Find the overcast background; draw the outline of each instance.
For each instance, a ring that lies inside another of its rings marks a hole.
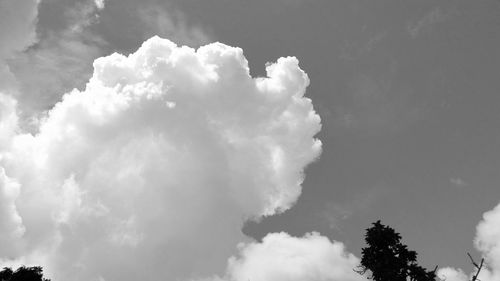
[[[91,1],[77,0],[42,0],[38,6],[36,37],[32,44],[6,59],[9,69],[17,78],[19,89],[17,97],[22,130],[34,133],[38,131],[38,118],[60,101],[63,94],[75,88],[82,90],[92,74],[92,63],[96,58],[116,52],[127,54],[135,52],[145,39],[157,35],[195,48],[216,41],[242,48],[253,76],[266,76],[265,65],[285,56],[296,56],[311,82],[306,93],[321,118],[322,129],[316,136],[324,143],[321,157],[306,168],[302,193],[295,206],[283,213],[245,224],[242,232],[258,240],[271,232],[284,231],[296,237],[314,231],[345,244],[346,250],[359,257],[365,229],[378,219],[396,229],[410,247],[419,253],[419,259],[424,266],[450,266],[463,268],[467,273],[472,269],[465,252],[475,253],[473,242],[477,225],[485,212],[495,207],[500,199],[500,18],[500,2],[483,0],[402,1],[320,0],[153,0],[142,1],[124,0]]]

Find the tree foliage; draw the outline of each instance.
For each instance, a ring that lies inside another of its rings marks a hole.
[[[384,225],[378,220],[372,227],[367,229],[365,236],[365,240],[368,246],[362,249],[362,257],[358,272],[364,275],[368,270],[372,276],[368,278],[377,281],[432,281],[436,280],[436,275],[435,270],[429,271],[417,264],[417,252],[409,250],[407,246],[401,243],[401,236],[393,229]]]
[[[43,271],[42,267],[38,266],[30,267],[20,266],[15,272],[11,268],[5,267],[0,273],[0,281],[51,281],[43,277]]]

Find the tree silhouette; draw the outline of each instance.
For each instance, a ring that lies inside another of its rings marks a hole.
[[[30,267],[20,266],[15,272],[11,268],[5,267],[0,273],[0,281],[51,281],[43,277],[43,271],[42,267],[38,266]]]
[[[362,256],[361,263],[357,272],[364,275],[368,270],[371,274],[368,278],[377,281],[432,281],[436,280],[436,272],[437,267],[432,271],[428,271],[417,264],[417,252],[409,250],[407,246],[401,243],[401,236],[393,229],[384,225],[378,220],[372,227],[366,230],[365,239],[368,246],[362,249]]]

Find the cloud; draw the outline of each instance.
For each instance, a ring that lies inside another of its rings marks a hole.
[[[94,2],[96,6],[99,10],[101,10],[105,8],[105,1],[103,0],[94,0]]]
[[[353,255],[346,252],[343,243],[331,241],[317,233],[310,233],[301,238],[292,237],[285,233],[272,233],[263,238],[262,243],[250,243],[240,245],[239,256],[230,258],[226,279],[237,281],[255,280],[266,281],[318,281],[322,280],[343,281],[356,281],[367,280],[353,270],[359,265],[360,260]]]
[[[0,168],[0,202],[2,203],[0,206],[0,233],[2,234],[0,237],[0,247],[2,250],[4,256],[13,256],[16,252],[16,243],[11,243],[22,237],[25,230],[22,224],[22,219],[16,209],[15,201],[19,194],[19,184],[6,176],[3,168]]]
[[[0,153],[7,148],[12,138],[16,134],[18,127],[18,117],[16,111],[16,100],[9,96],[0,92]]]
[[[450,183],[458,187],[464,187],[468,186],[468,183],[463,180],[463,179],[456,177],[449,179]]]
[[[300,195],[304,168],[320,155],[321,143],[313,137],[320,129],[320,119],[314,111],[310,100],[303,96],[309,80],[294,58],[283,58],[267,66],[267,78],[251,78],[242,50],[217,43],[194,50],[157,37],[150,39],[135,53],[127,57],[115,54],[94,61],[94,72],[85,89],[69,92],[44,117],[34,124],[36,134],[21,133],[19,112],[25,117],[51,107],[63,91],[86,82],[89,62],[102,52],[108,40],[88,28],[99,23],[99,13],[105,9],[105,1],[84,1],[64,7],[65,28],[35,32],[38,9],[38,1],[0,1],[0,13],[10,11],[0,17],[0,70],[2,74],[0,83],[0,263],[5,266],[42,265],[53,280],[128,280],[161,278],[183,280],[221,275],[232,280],[242,280],[250,273],[259,273],[263,280],[286,278],[291,274],[302,280],[360,280],[352,271],[358,260],[346,252],[341,242],[331,242],[315,232],[299,239],[283,233],[270,234],[259,244],[241,233],[244,221],[281,212],[291,207]],[[162,34],[175,34],[181,42],[198,42],[208,40],[201,29],[188,26],[181,12],[150,9],[147,4],[140,14],[143,25]],[[302,271],[273,268],[261,261],[262,257],[275,264],[301,265]]]
[[[494,280],[500,280],[500,204],[492,210],[487,212],[483,216],[483,220],[478,224],[475,241],[476,248],[485,256],[485,261],[489,266],[489,270],[485,271],[480,277],[480,279],[485,281]]]
[[[185,15],[180,11],[170,6],[166,8],[159,7],[153,3],[139,6],[137,11],[138,22],[141,26],[142,36],[145,38],[155,35],[168,37],[177,42],[189,45],[197,45],[209,42],[209,36],[207,35],[207,31],[197,26],[189,25]]]
[[[429,30],[432,26],[446,21],[458,13],[456,10],[444,11],[439,7],[435,7],[428,12],[421,18],[417,21],[408,24],[407,28],[408,32],[413,39],[417,38],[423,31]]]
[[[34,261],[43,266],[54,280],[85,280],[187,279],[223,274],[228,257],[232,256],[238,242],[260,248],[240,231],[245,221],[285,211],[293,205],[300,195],[304,168],[318,157],[321,151],[321,142],[313,137],[322,127],[310,99],[303,96],[310,81],[294,57],[282,58],[267,67],[267,77],[252,78],[241,49],[215,43],[195,49],[178,46],[168,40],[155,37],[147,41],[134,53],[128,56],[115,54],[95,60],[93,74],[83,91],[74,90],[64,95],[41,122],[37,134],[15,134],[0,157],[0,166],[3,170],[0,201],[0,217],[8,217],[10,222],[0,227],[9,229],[11,251],[0,250],[0,260],[13,262]],[[314,245],[329,245],[325,253],[308,254],[305,246],[298,246],[306,260],[317,261],[317,256],[340,254],[344,249],[338,244],[330,245],[325,239],[313,234],[303,239]],[[276,237],[281,237],[284,243],[301,243],[299,239],[277,234],[264,241],[264,245],[277,243]],[[245,266],[251,258],[249,250],[242,252],[241,266]],[[355,258],[347,256],[338,261],[350,267]],[[235,274],[238,257],[232,264]],[[333,274],[327,267],[326,275]]]
[[[500,280],[500,204],[492,210],[487,212],[483,216],[483,220],[478,225],[476,231],[476,236],[474,242],[477,250],[481,253],[485,260],[485,265],[477,278],[483,281],[496,281]],[[470,279],[463,273],[461,269],[444,268],[439,273],[447,279],[445,280],[458,281],[465,281]],[[470,274],[476,274],[474,272]]]

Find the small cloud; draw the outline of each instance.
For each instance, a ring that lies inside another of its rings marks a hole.
[[[463,187],[468,186],[468,183],[463,180],[463,179],[456,177],[449,179],[450,183],[458,187]]]

